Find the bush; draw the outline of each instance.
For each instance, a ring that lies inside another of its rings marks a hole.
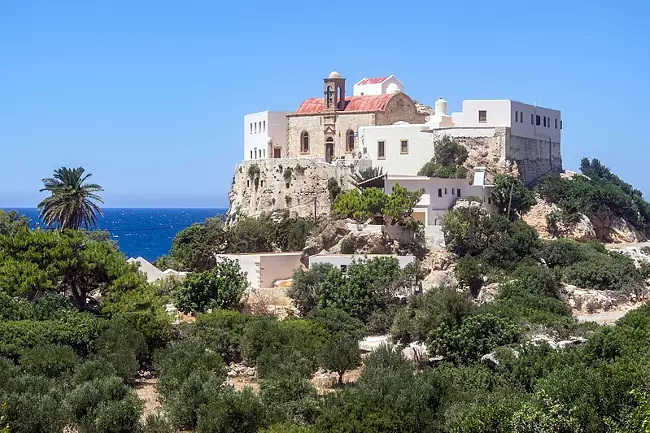
[[[444,323],[453,327],[459,325],[465,317],[472,313],[475,307],[468,295],[457,291],[452,287],[443,287],[436,289],[432,289],[423,294],[411,296],[406,307],[398,311],[390,330],[393,340],[405,345],[415,341],[424,343],[430,330],[437,328]]]
[[[516,325],[507,320],[488,313],[466,317],[460,326],[452,327],[444,323],[432,332],[428,337],[427,344],[431,351],[455,363],[465,363],[477,360],[483,355],[488,353],[499,346],[515,343],[519,337],[519,331]]]
[[[343,376],[345,372],[358,366],[361,364],[360,352],[357,340],[345,334],[338,334],[331,337],[322,349],[320,356],[320,365],[327,369],[338,373],[338,382],[339,386],[343,386]]]
[[[558,298],[559,294],[560,284],[553,272],[544,267],[533,265],[524,265],[518,267],[512,275],[514,279],[511,283],[503,285],[500,292],[500,297],[508,298],[512,292],[513,297],[518,293],[525,292],[535,295]]]
[[[141,410],[141,404],[134,392],[124,385],[121,379],[116,377],[107,377],[82,383],[73,389],[70,393],[67,400],[72,420],[79,431],[83,433],[109,433],[132,432],[138,429]]]
[[[448,136],[444,136],[434,143],[435,156],[418,171],[418,176],[423,176],[445,178],[465,178],[467,175],[467,171],[463,166],[468,157],[468,150],[454,139]]]
[[[218,354],[207,351],[204,347],[190,342],[178,342],[170,345],[168,349],[158,353],[155,359],[155,367],[159,375],[157,385],[159,391],[164,397],[168,397],[188,379],[193,372],[207,372],[212,373],[223,380],[225,377],[224,365],[222,359]]]
[[[96,342],[97,354],[100,358],[104,359],[111,363],[115,370],[117,376],[122,378],[125,382],[131,380],[140,368],[140,364],[146,360],[148,352],[147,345],[144,336],[137,330],[124,324],[117,320],[111,320],[108,324],[108,326],[100,335]]]
[[[78,361],[76,354],[70,347],[53,345],[43,345],[24,350],[20,358],[21,369],[29,374],[37,376],[43,376],[54,379],[71,375]]]
[[[225,433],[256,433],[259,429],[265,425],[265,409],[259,398],[248,387],[239,393],[227,388],[216,395],[214,399],[199,409],[198,419],[196,433],[203,433],[221,432]]]
[[[289,374],[287,375],[275,375],[270,378],[262,380],[260,387],[260,395],[263,403],[266,405],[269,418],[269,422],[275,422],[290,421],[300,423],[312,423],[316,416],[318,411],[316,399],[317,393],[314,387],[308,379],[299,374]]]
[[[104,359],[90,359],[78,364],[75,371],[72,382],[75,385],[79,385],[86,382],[107,377],[117,376],[116,371],[112,363]]]
[[[301,314],[305,315],[317,307],[321,290],[321,286],[330,272],[337,272],[333,265],[326,263],[321,264],[314,264],[307,270],[299,268],[293,274],[293,284],[287,291],[287,295],[292,298],[294,304]]]
[[[288,423],[280,423],[276,424],[272,424],[269,428],[260,430],[260,433],[315,433],[312,427],[308,426],[292,424]]]
[[[333,335],[343,333],[359,340],[364,337],[364,327],[363,322],[354,318],[344,311],[336,308],[319,308],[310,312],[306,318],[327,330],[330,335]]]
[[[577,262],[587,259],[588,255],[588,246],[579,243],[573,240],[567,239],[558,239],[560,240],[543,241],[540,255],[545,262],[550,268],[557,267],[564,267],[569,266]]]
[[[6,382],[0,382],[0,400],[4,403],[0,405],[0,417],[7,426],[11,433],[48,433],[61,431],[66,423],[66,416],[62,409],[62,395],[61,390],[57,388],[53,380],[40,376],[21,375]]]
[[[227,259],[223,259],[212,269],[199,273],[189,275],[184,281],[183,287],[178,291],[177,308],[181,311],[187,313],[202,313],[209,309],[222,308],[233,308],[239,305],[242,296],[248,284],[246,273],[242,271],[237,261]]]
[[[458,260],[454,269],[454,273],[461,288],[468,288],[472,297],[477,297],[484,282],[482,269],[483,264],[479,259],[472,257],[463,257]]]
[[[241,361],[240,341],[244,333],[246,326],[251,322],[260,319],[257,317],[236,311],[218,309],[206,314],[199,314],[193,324],[188,325],[187,332],[190,339],[204,346],[213,352],[218,353],[227,364]]]
[[[494,186],[491,193],[491,198],[492,202],[497,208],[500,213],[512,220],[519,214],[526,212],[531,207],[536,204],[536,200],[534,194],[526,188],[522,182],[515,177],[506,175],[497,175],[494,181]]]
[[[222,391],[223,386],[223,378],[213,372],[204,370],[199,370],[191,372],[187,378],[179,384],[168,397],[165,398],[165,408],[171,422],[180,430],[195,430],[198,421],[199,411],[208,403],[214,400],[217,395]]]
[[[566,282],[583,288],[604,289],[636,291],[643,286],[643,279],[639,273],[632,260],[624,254],[612,253],[592,255],[588,260],[575,263],[564,270],[563,275]]]
[[[401,350],[397,347],[386,344],[382,344],[365,358],[363,363],[364,367],[364,374],[368,374],[367,371],[372,370],[413,370],[413,364],[405,358]]]
[[[156,414],[148,414],[143,430],[143,433],[175,433],[173,427],[169,421],[163,416]]]

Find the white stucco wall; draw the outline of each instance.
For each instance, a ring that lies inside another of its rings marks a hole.
[[[349,266],[354,261],[360,262],[358,261],[370,260],[379,257],[392,257],[397,259],[401,268],[403,268],[407,265],[415,261],[415,257],[411,255],[403,256],[376,254],[361,255],[347,254],[333,254],[329,255],[323,254],[324,255],[318,254],[309,257],[309,266],[319,263],[329,263],[336,267]]]
[[[364,158],[371,159],[373,167],[382,167],[384,173],[394,174],[415,175],[419,171],[423,164],[433,158],[433,134],[421,131],[424,125],[420,124],[402,124],[400,125],[372,126],[359,128],[359,142]],[[378,156],[378,141],[385,141],[385,158],[381,159]],[[401,140],[408,140],[408,154],[401,153]]]
[[[396,84],[402,93],[404,91],[404,87],[402,82],[393,75],[391,75],[384,81],[380,83],[363,85],[357,84],[363,80],[361,80],[353,86],[353,96],[370,95],[379,95],[387,93],[387,89],[390,84]]]
[[[244,160],[273,158],[273,148],[281,149],[281,152],[285,152],[286,134],[286,114],[289,112],[275,111],[265,111],[261,112],[244,115]]]
[[[511,135],[527,138],[538,139],[549,139],[555,143],[560,143],[561,139],[561,112],[557,110],[511,101]],[[515,112],[523,113],[519,122],[515,122]],[[540,115],[540,125],[536,125],[536,116]],[[545,127],[543,117],[547,117],[548,121]],[[531,115],[534,117],[531,124]],[[555,127],[557,120],[557,128]]]
[[[254,289],[263,288],[272,288],[274,281],[287,279],[291,278],[294,270],[302,266],[300,262],[301,252],[288,252],[286,253],[234,254],[222,254],[216,255],[217,260],[225,258],[239,262],[242,271],[246,272],[248,281],[249,287]]]
[[[385,181],[385,191],[388,195],[392,190],[394,185],[398,184],[410,191],[424,190],[423,196],[413,211],[426,211],[427,218],[426,225],[437,225],[441,221],[437,221],[442,213],[452,207],[459,198],[466,197],[478,197],[487,204],[489,195],[491,191],[491,186],[471,185],[467,179],[454,179],[432,178],[421,176],[392,176],[388,175]]]

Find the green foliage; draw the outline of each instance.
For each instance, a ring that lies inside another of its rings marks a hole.
[[[210,433],[214,432],[233,433],[256,433],[259,429],[265,425],[265,408],[258,396],[254,394],[249,387],[240,392],[236,392],[226,388],[214,396],[214,398],[207,403],[199,408],[198,421],[196,431],[198,433]]]
[[[266,405],[269,419],[269,423],[285,421],[290,421],[302,423],[308,422],[312,422],[317,414],[318,410],[316,406],[316,390],[308,379],[299,374],[289,374],[285,375],[275,375],[262,381],[260,385],[260,395],[263,403]]]
[[[67,399],[71,419],[80,433],[124,433],[136,431],[140,425],[139,420],[142,409],[141,404],[134,392],[124,385],[121,379],[116,377],[106,377],[85,382],[72,389]]]
[[[606,253],[604,254],[591,254],[588,260],[577,262],[573,264],[564,270],[563,275],[566,282],[581,287],[599,289],[614,289],[632,291],[640,290],[644,285],[642,276],[634,264],[634,262],[629,256],[619,253]]]
[[[275,374],[299,373],[308,377],[317,369],[316,357],[328,338],[327,331],[321,326],[311,321],[299,319],[287,320],[279,322],[272,319],[253,321],[247,326],[241,340],[241,352],[244,359],[247,363],[257,365],[258,375],[265,377]]]
[[[492,202],[501,214],[506,216],[510,219],[514,219],[517,215],[525,212],[537,203],[534,194],[526,188],[520,180],[513,176],[501,175],[497,175],[494,181],[494,187],[491,193]]]
[[[294,304],[301,314],[304,315],[316,308],[318,304],[321,290],[320,288],[329,273],[336,273],[334,266],[328,263],[320,263],[312,265],[309,269],[304,269],[300,268],[295,271],[292,278],[293,282],[292,286],[287,290],[287,295],[292,299]]]
[[[97,193],[104,190],[100,185],[84,183],[92,174],[85,174],[84,167],[70,168],[62,167],[54,171],[53,177],[42,179],[44,186],[39,192],[48,191],[50,196],[42,200],[37,206],[40,212],[40,217],[47,226],[57,226],[63,229],[78,229],[84,226],[89,229],[96,225],[98,215],[102,217],[102,213],[97,204],[103,202],[101,198]]]
[[[100,335],[96,342],[96,348],[98,357],[107,361],[113,366],[116,375],[126,381],[131,380],[139,369],[141,363],[147,359],[148,349],[144,335],[136,329],[118,320],[112,320]]]
[[[293,169],[290,167],[286,167],[283,173],[283,177],[286,183],[290,182],[291,179],[293,174]]]
[[[179,231],[173,239],[170,251],[170,256],[172,260],[180,265],[180,270],[193,271],[193,272],[202,271],[213,267],[216,263],[214,256],[215,252],[221,252],[217,249],[219,245],[224,245],[228,239],[227,230],[223,222],[220,218],[207,218],[202,224],[195,224],[190,226],[183,230]]]
[[[29,222],[27,218],[17,212],[12,210],[8,211],[0,210],[0,235],[12,235],[22,230],[26,230],[28,228]]]
[[[219,355],[208,351],[203,347],[194,343],[186,342],[180,342],[176,343],[172,343],[169,348],[157,354],[154,365],[159,375],[157,385],[159,391],[163,397],[168,398],[189,378],[192,373],[199,373],[204,372],[213,374],[221,380],[225,379],[225,374],[223,361]]]
[[[367,180],[373,179],[383,174],[383,167],[369,167],[359,171],[352,174],[353,181],[357,184],[361,183]]]
[[[241,271],[238,261],[223,258],[215,267],[209,270],[189,275],[184,281],[177,294],[177,308],[181,311],[187,313],[202,313],[209,309],[224,308],[234,308],[239,305],[242,296],[248,284],[245,272]]]
[[[260,433],[316,433],[310,426],[299,425],[287,423],[278,423],[270,426],[269,428],[260,430]]]
[[[112,364],[108,361],[103,359],[89,359],[77,365],[72,381],[73,384],[77,385],[97,379],[116,376],[116,371]]]
[[[342,190],[338,182],[335,177],[334,179],[333,177],[328,179],[327,185],[327,189],[329,193],[330,201],[333,204],[336,198],[339,194],[340,194]]]
[[[345,372],[358,366],[361,364],[360,352],[357,339],[344,333],[340,333],[332,336],[321,350],[320,357],[320,364],[328,370],[337,372],[339,376],[338,381],[339,386],[343,385],[343,376]]]
[[[477,258],[469,256],[465,256],[458,260],[454,269],[455,276],[461,288],[468,288],[471,296],[476,297],[478,294],[484,282],[483,275],[483,263]]]
[[[463,178],[467,177],[467,170],[463,165],[466,161],[468,157],[468,151],[464,146],[458,143],[452,138],[446,135],[434,143],[435,156],[418,171],[418,176],[423,176],[445,178]]]
[[[359,221],[364,221],[371,217],[388,217],[391,221],[403,224],[410,216],[413,208],[422,195],[422,191],[411,192],[396,184],[390,194],[386,194],[381,190],[377,188],[366,188],[360,193],[356,188],[343,193],[339,194],[334,202],[333,213],[338,216],[344,218],[352,218]]]
[[[208,314],[199,314],[193,324],[188,324],[186,330],[187,336],[190,340],[203,345],[208,349],[219,354],[226,363],[237,362],[241,361],[240,341],[246,327],[249,323],[260,318],[251,315],[235,311],[217,309]]]
[[[54,380],[40,376],[22,375],[16,375],[0,382],[0,417],[11,433],[48,433],[61,431],[66,423],[66,417],[63,409],[62,392]]]
[[[248,168],[247,173],[249,178],[254,179],[258,178],[260,174],[260,170],[259,165],[255,164],[251,164]]]
[[[70,347],[54,345],[43,345],[25,349],[20,358],[20,365],[22,370],[27,373],[36,376],[42,376],[54,379],[64,376],[70,376],[78,361],[77,355]]]
[[[163,416],[158,414],[149,414],[143,427],[143,433],[175,433],[173,427],[169,421]]]
[[[442,287],[432,289],[423,294],[413,296],[409,298],[407,306],[397,313],[390,331],[392,339],[405,345],[414,342],[424,342],[430,330],[435,329],[444,324],[453,327],[460,325],[465,317],[472,313],[474,309],[474,305],[468,295],[464,293],[459,293],[454,287]]]
[[[325,329],[330,335],[334,335],[342,333],[359,340],[364,337],[364,327],[363,322],[351,316],[343,310],[332,308],[319,308],[311,311],[306,318]]]
[[[364,374],[369,375],[368,371],[376,370],[381,372],[384,370],[413,370],[413,364],[404,357],[400,348],[386,344],[382,344],[368,355],[364,360]]]
[[[444,323],[437,328],[428,336],[427,345],[433,352],[455,363],[465,363],[477,360],[483,355],[488,353],[499,346],[515,343],[519,337],[519,331],[516,325],[506,319],[498,317],[492,314],[487,313],[470,316],[463,320],[460,326],[452,327]]]
[[[10,321],[0,322],[0,355],[17,359],[24,349],[50,344],[57,344],[71,346],[79,356],[85,356],[92,351],[94,342],[99,332],[97,321],[90,314],[84,313],[70,312],[55,320],[38,321],[32,320]]]

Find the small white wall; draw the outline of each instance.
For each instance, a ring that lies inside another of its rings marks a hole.
[[[424,193],[419,203],[416,205],[415,210],[420,211],[426,207],[427,211],[427,225],[435,225],[441,214],[452,207],[459,198],[468,197],[478,197],[487,204],[489,195],[491,191],[491,186],[474,185],[470,185],[468,179],[454,179],[432,178],[420,176],[392,176],[388,175],[385,181],[385,191],[388,195],[392,190],[396,183],[410,191],[415,191],[423,189]]]
[[[372,167],[382,167],[384,173],[408,175],[415,175],[427,161],[434,157],[432,133],[423,132],[422,128],[426,125],[418,124],[398,124],[400,125],[368,126],[359,128],[359,142],[363,157],[372,160]],[[381,159],[378,156],[378,141],[385,141],[385,158]],[[408,140],[408,153],[401,154],[401,140]]]
[[[471,127],[511,127],[511,101],[507,100],[466,100],[462,102],[463,124],[454,126]],[[486,122],[479,122],[479,111],[486,110]]]
[[[242,271],[246,272],[249,288],[260,288],[260,255],[256,254],[217,254],[216,257],[217,261],[224,259],[234,260],[238,262]]]
[[[391,257],[397,259],[401,268],[402,268],[415,261],[415,257],[411,255],[403,256],[376,254],[361,255],[347,254],[337,254],[325,255],[318,254],[309,257],[309,266],[320,263],[328,263],[339,268],[342,266],[349,266],[354,261],[358,262],[368,260],[379,257]]]
[[[404,87],[401,81],[391,74],[387,79],[380,83],[360,85],[359,82],[363,81],[362,79],[353,86],[353,96],[381,95],[387,93],[387,89],[390,84],[396,84],[402,93],[404,91]]]
[[[261,159],[273,158],[273,148],[279,148],[283,152],[285,148],[286,138],[286,114],[289,112],[273,111],[265,111],[261,112],[244,115],[244,160]]]
[[[560,143],[561,139],[561,111],[512,101],[511,130],[511,135],[534,139],[550,140],[555,143]],[[544,127],[544,116],[549,120]],[[537,125],[537,116],[540,116],[540,125]],[[520,118],[515,112],[523,113]]]
[[[288,253],[281,253],[262,255],[260,257],[260,288],[272,288],[275,281],[280,280],[285,280],[291,278],[295,270],[303,267],[300,261],[303,252],[292,252]]]

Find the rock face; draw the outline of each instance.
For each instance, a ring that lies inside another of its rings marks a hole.
[[[330,164],[315,158],[278,158],[246,161],[236,166],[229,197],[230,204],[227,216],[227,221],[234,221],[241,214],[252,216],[279,210],[288,210],[291,214],[307,217],[329,214],[331,206],[330,194],[328,188],[328,181],[333,178],[338,182],[340,187],[345,190],[352,186],[350,174],[370,164],[370,160],[343,160]]]
[[[567,303],[571,306],[575,313],[587,313],[589,314],[602,311],[607,311],[614,308],[629,306],[635,303],[636,299],[634,295],[623,291],[615,290],[606,290],[582,289],[572,285],[564,284],[560,293],[560,299]]]
[[[606,207],[602,207],[599,211],[589,217],[593,225],[597,238],[606,242],[615,243],[632,243],[641,242],[646,240],[645,236],[627,221],[621,217],[615,215]]]

